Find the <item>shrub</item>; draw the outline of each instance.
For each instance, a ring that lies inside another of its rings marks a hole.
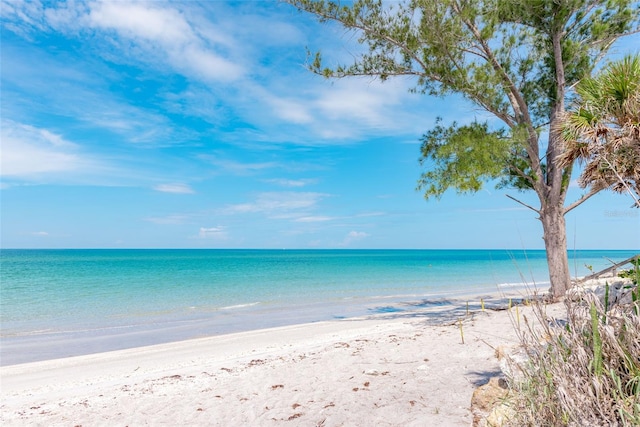
[[[511,424],[518,426],[640,426],[640,330],[639,301],[635,298],[633,303],[624,307],[618,306],[608,309],[593,295],[588,295],[578,303],[567,301],[567,323],[562,325],[547,321],[542,303],[536,303],[536,315],[543,325],[541,329],[533,329],[527,319],[527,326],[520,335],[521,343],[529,356],[528,362],[512,367],[511,372],[521,373],[508,379],[513,392],[510,402],[515,414]]]
[[[618,276],[622,278],[631,278],[632,282],[636,285],[638,285],[640,278],[640,258],[630,262],[635,266],[631,269],[623,270],[618,273]]]

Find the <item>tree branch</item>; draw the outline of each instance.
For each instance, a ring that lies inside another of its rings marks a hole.
[[[531,187],[532,189],[534,185],[534,180],[532,179],[530,175],[527,174],[522,170],[514,165],[509,165],[509,169],[516,173],[519,176],[523,179],[527,181]]]
[[[391,72],[385,72],[386,75],[390,76],[413,76],[426,77],[433,80],[440,82],[439,76],[429,75],[416,71],[408,70],[401,70],[403,71]],[[331,78],[339,79],[351,77],[372,77],[372,72],[360,72],[346,71],[344,72],[336,72],[331,74]],[[319,71],[313,68],[313,66],[306,65],[307,69],[317,76],[325,77],[322,71]],[[376,74],[384,74],[380,72],[376,72]]]
[[[387,42],[396,47],[418,63],[423,69],[427,69],[426,64],[402,42],[386,34],[380,32],[360,21],[360,22],[356,19],[352,22],[347,22],[339,15],[339,11],[335,10],[333,14],[323,13],[319,10],[315,10],[304,6],[304,4],[293,1],[289,2],[299,9],[304,10],[317,16],[324,20],[337,22],[348,28],[355,29],[362,31],[366,34],[371,34],[378,38]]]
[[[583,14],[583,20],[576,20],[574,17],[574,20],[571,24],[570,23],[565,31],[566,35],[571,35],[580,31],[586,24],[590,22],[589,17],[594,9],[598,6],[594,3],[587,6],[582,10]]]
[[[591,197],[596,194],[601,190],[599,189],[590,188],[592,189],[587,194],[583,196],[575,202],[568,206],[564,209],[564,213],[565,215],[570,211],[577,207],[583,203]]]
[[[530,209],[539,214],[540,214],[540,210],[533,207],[511,196],[507,194],[506,193],[506,197],[507,197],[524,206]]]

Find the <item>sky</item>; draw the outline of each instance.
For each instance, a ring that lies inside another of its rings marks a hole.
[[[420,138],[442,116],[443,124],[487,119],[487,115],[459,97],[435,98],[408,92],[416,81],[402,77],[382,83],[369,78],[327,80],[306,70],[307,49],[322,51],[331,63],[349,63],[357,49],[357,37],[338,27],[321,23],[286,4],[274,1],[135,2],[129,1],[51,2],[1,0],[1,183],[1,248],[488,248],[543,249],[542,229],[536,213],[505,197],[509,194],[537,206],[535,194],[496,189],[490,183],[477,194],[460,195],[450,190],[439,200],[425,200],[415,186],[420,175]],[[640,214],[629,196],[601,193],[566,215],[569,249],[640,249]],[[636,35],[613,47],[616,55],[637,51],[640,38]],[[567,201],[577,200],[585,192],[573,183]]]

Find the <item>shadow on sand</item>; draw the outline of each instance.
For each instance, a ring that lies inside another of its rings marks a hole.
[[[498,311],[506,310],[511,306],[525,303],[525,298],[505,298],[488,295],[484,296],[480,295],[469,299],[453,299],[449,298],[429,299],[424,299],[419,301],[402,303],[391,305],[373,307],[368,310],[371,316],[378,318],[397,319],[403,318],[410,319],[420,318],[425,320],[428,324],[437,325],[450,324],[468,316],[485,310]]]

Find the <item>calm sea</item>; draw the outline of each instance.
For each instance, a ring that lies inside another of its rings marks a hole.
[[[548,289],[548,274],[544,250],[497,250],[0,250],[0,361],[2,365],[152,344],[259,328],[367,315],[392,310],[400,304],[467,294],[476,294],[525,285]],[[588,275],[588,265],[597,270],[634,255],[633,251],[571,251],[569,255],[573,275]]]

